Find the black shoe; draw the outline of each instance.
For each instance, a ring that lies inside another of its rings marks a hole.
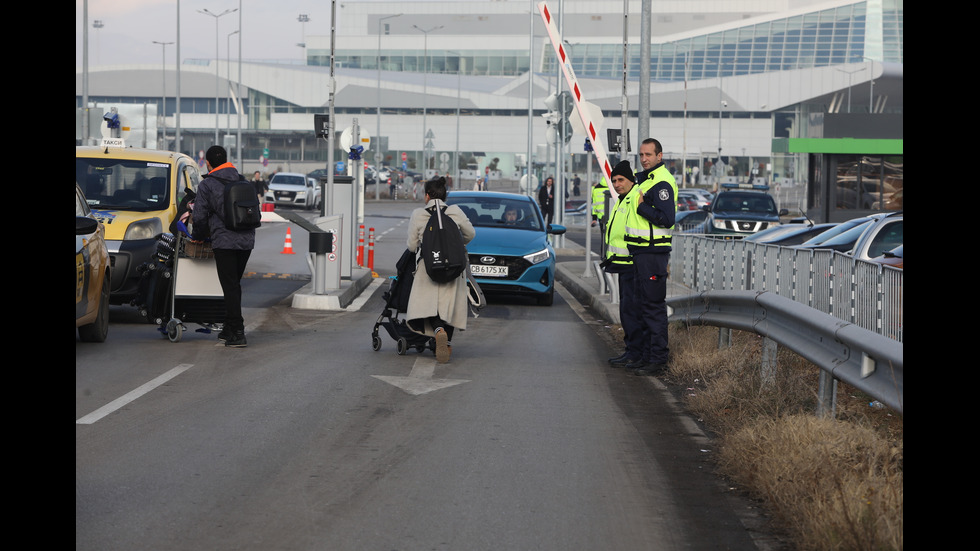
[[[631,374],[637,376],[653,376],[661,373],[667,369],[667,365],[662,363],[660,364],[653,364],[647,363],[645,366],[634,369],[630,371]]]
[[[626,352],[623,352],[622,354],[616,357],[609,358],[607,360],[610,364],[623,363],[629,360]]]
[[[232,337],[232,331],[227,328],[223,328],[219,333],[217,337],[218,341],[222,342],[226,342],[230,338]]]
[[[636,359],[629,362],[623,365],[624,369],[631,374],[636,370],[646,368],[649,364],[642,360]]]
[[[611,362],[611,366],[614,368],[618,368],[627,367],[639,361],[635,359],[627,357],[621,360],[615,362]]]
[[[247,346],[246,338],[244,332],[234,332],[225,342],[225,346],[230,347],[243,348]]]

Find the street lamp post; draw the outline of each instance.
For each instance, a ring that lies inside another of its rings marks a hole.
[[[396,14],[383,17],[379,19],[377,58],[377,129],[376,138],[378,142],[378,146],[375,150],[376,168],[376,181],[375,185],[376,195],[376,200],[380,200],[380,190],[381,184],[379,176],[383,159],[383,153],[380,148],[381,140],[381,71],[380,54],[382,30],[382,23],[384,20],[401,16],[403,14]]]
[[[216,53],[215,58],[216,74],[215,115],[216,119],[215,128],[215,145],[218,145],[219,119],[219,101],[220,77],[218,65],[219,57],[219,35],[218,26],[220,17],[237,11],[237,7],[233,9],[227,9],[220,14],[216,14],[206,9],[198,10],[200,13],[211,16],[215,19],[216,29]]]
[[[305,31],[305,23],[310,21],[308,14],[299,14],[297,19],[301,24],[301,42],[297,45],[302,48],[302,58],[305,66],[306,62],[306,54]]]
[[[427,74],[428,70],[427,55],[427,37],[428,33],[444,27],[439,26],[426,30],[422,29],[416,25],[412,26],[424,34],[424,61],[423,84],[423,109],[422,166],[422,173],[423,181],[426,177],[426,150],[425,145],[427,130],[426,120],[427,114]]]
[[[228,34],[226,40],[226,80],[229,84],[230,90],[231,92],[230,81],[230,38],[234,35],[238,34],[240,31],[239,29]],[[231,132],[230,111],[231,109],[229,108],[226,118],[228,131],[229,135]]]
[[[459,187],[459,148],[460,126],[460,105],[461,83],[461,75],[462,71],[461,60],[461,54],[454,51],[446,52],[457,56],[457,95],[456,118],[456,141],[454,159],[454,163],[455,167],[453,172],[454,176],[454,184]]]
[[[158,44],[162,46],[163,54],[162,75],[163,79],[162,90],[163,90],[161,108],[161,132],[163,143],[161,149],[168,149],[166,141],[166,112],[165,108],[166,98],[166,55],[165,57],[166,46],[174,44],[174,42],[167,42],[153,41],[154,44]]]

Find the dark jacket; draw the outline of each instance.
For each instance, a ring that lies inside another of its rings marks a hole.
[[[212,245],[214,249],[250,250],[254,248],[255,236],[255,229],[236,231],[227,229],[222,219],[224,215],[224,189],[226,183],[233,183],[241,178],[236,168],[228,162],[211,171],[202,181],[198,188],[193,210],[194,230],[194,240],[203,240],[204,236],[198,234],[198,227],[209,228]]]

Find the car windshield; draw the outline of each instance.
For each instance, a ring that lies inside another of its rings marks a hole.
[[[87,201],[91,208],[139,211],[162,210],[170,204],[170,164],[143,160],[76,157],[76,180],[82,187]]]
[[[830,248],[837,246],[851,245],[856,242],[860,236],[873,221],[869,220],[853,227],[819,243],[820,246]]]
[[[853,228],[858,225],[868,222],[871,219],[863,218],[858,219],[853,219],[839,224],[811,238],[803,243],[804,246],[808,246],[819,245],[832,238]]]
[[[718,197],[716,205],[713,210],[718,211],[743,212],[762,213],[776,215],[777,211],[775,203],[772,197],[766,194],[758,193],[726,193]]]
[[[447,203],[459,206],[475,227],[495,227],[542,231],[544,227],[538,211],[530,201],[491,197],[451,196],[447,199]]]
[[[278,174],[273,176],[273,177],[269,184],[283,184],[301,186],[306,186],[306,177],[299,175],[286,175]]]

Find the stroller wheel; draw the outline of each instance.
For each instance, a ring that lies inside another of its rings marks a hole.
[[[375,334],[372,338],[372,347],[374,351],[377,351],[381,349],[382,342],[380,337],[376,335]]]
[[[415,346],[415,350],[420,353],[425,350],[426,346],[424,344],[420,344]]]
[[[408,346],[407,341],[404,337],[400,337],[397,341],[397,354],[401,355],[405,355],[407,351]]]

